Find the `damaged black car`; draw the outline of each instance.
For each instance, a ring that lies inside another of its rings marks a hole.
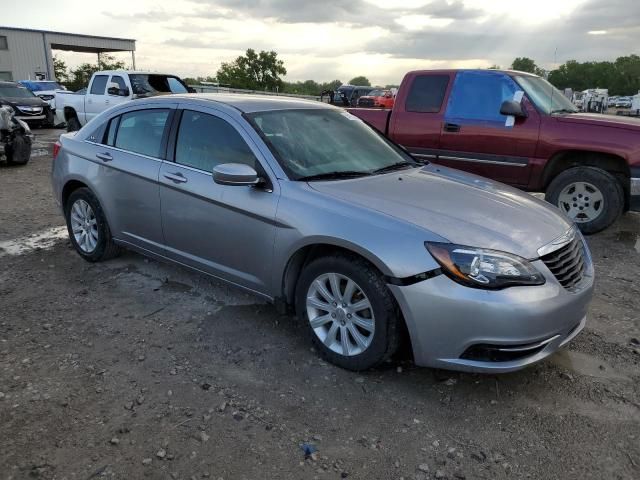
[[[11,106],[0,106],[0,162],[5,162],[11,165],[25,165],[30,160],[32,143],[30,128],[25,122],[16,117],[15,112]]]

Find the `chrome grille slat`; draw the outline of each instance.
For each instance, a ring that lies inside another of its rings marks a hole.
[[[581,282],[583,277],[585,268],[584,259],[584,248],[580,236],[576,235],[573,240],[559,249],[541,257],[541,259],[553,274],[561,285],[567,289],[570,290]]]

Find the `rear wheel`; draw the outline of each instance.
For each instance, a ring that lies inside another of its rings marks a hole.
[[[574,221],[583,233],[589,234],[598,232],[608,227],[622,214],[624,206],[624,194],[621,184],[610,172],[594,167],[575,167],[562,172],[550,183],[545,196],[546,200],[555,205]]]
[[[115,256],[119,253],[119,248],[113,241],[105,215],[95,195],[87,188],[81,188],[72,192],[65,205],[65,214],[69,236],[72,243],[77,252],[87,261],[94,262],[106,260]]]
[[[380,273],[366,261],[356,256],[335,255],[316,259],[305,267],[299,280],[296,292],[296,310],[299,316],[307,326],[314,344],[325,358],[336,365],[351,370],[364,370],[375,366],[391,357],[398,347],[399,335],[399,313],[395,302]]]

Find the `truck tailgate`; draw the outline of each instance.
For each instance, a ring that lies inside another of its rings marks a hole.
[[[389,120],[391,113],[391,109],[379,109],[357,108],[350,108],[346,111],[361,119],[379,131],[383,134],[387,134]]]

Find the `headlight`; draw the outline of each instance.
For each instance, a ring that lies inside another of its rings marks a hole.
[[[529,261],[521,257],[504,252],[445,243],[425,242],[426,248],[441,266],[444,273],[450,278],[459,283],[470,287],[486,289],[501,289],[512,286],[535,285],[541,285],[545,283],[545,278]]]

